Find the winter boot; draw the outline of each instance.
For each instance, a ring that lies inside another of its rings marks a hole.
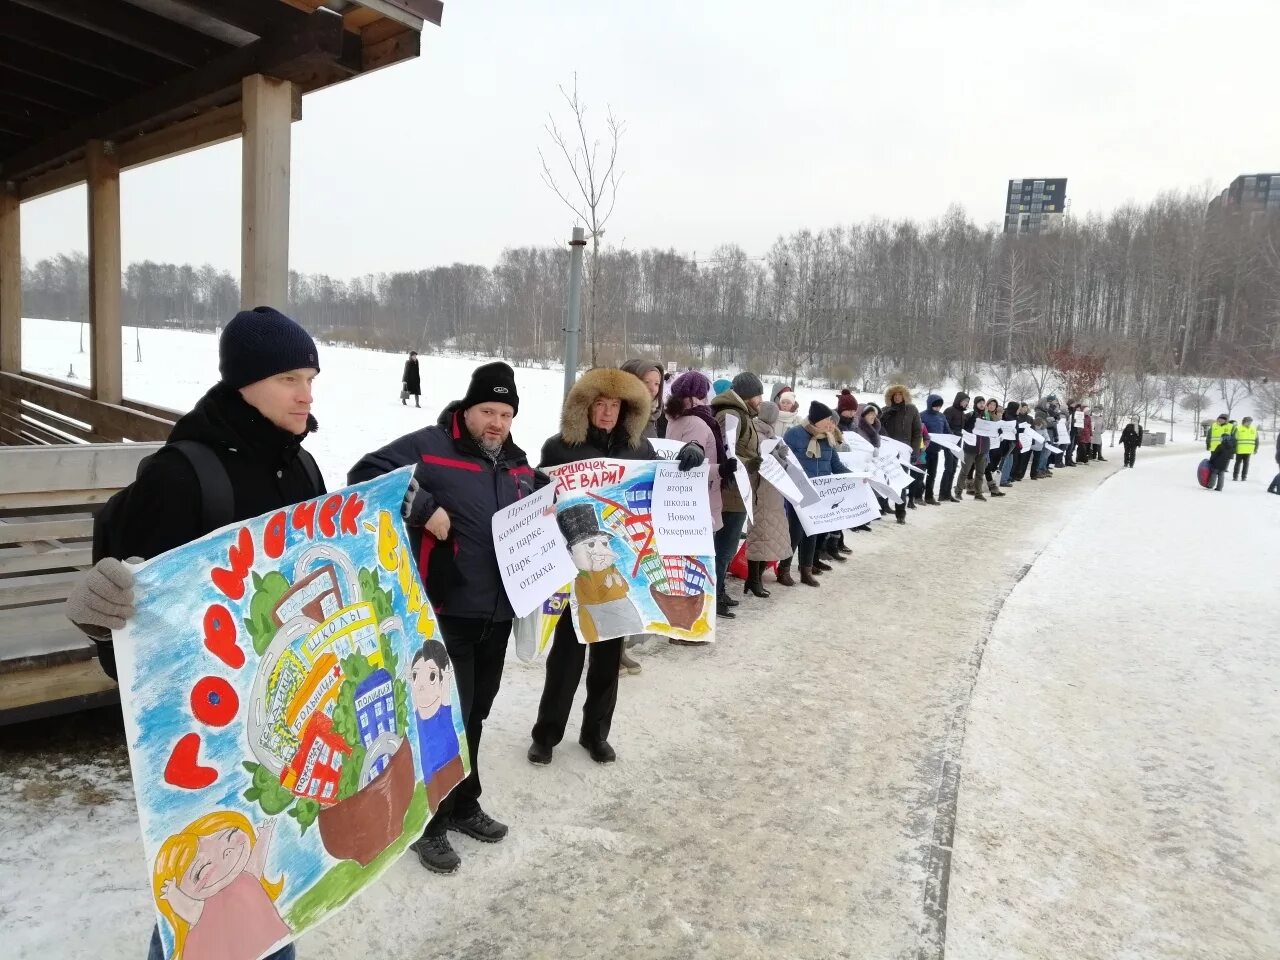
[[[930,491],[926,494],[925,501],[924,501],[926,505],[939,505],[939,501],[935,497],[932,491]]]
[[[832,544],[828,544],[824,551],[828,559],[841,563],[847,562],[847,558],[839,551],[837,547]]]
[[[793,558],[789,557],[778,562],[775,573],[777,583],[786,587],[794,586],[796,582],[792,577],[790,571]]]
[[[538,765],[546,765],[551,763],[553,754],[553,748],[533,741],[527,751],[527,759],[532,763]]]
[[[642,665],[629,655],[624,645],[621,654],[619,673],[624,674],[636,675],[642,672]]]
[[[456,872],[459,868],[461,863],[460,857],[452,847],[445,832],[425,834],[411,845],[423,867],[434,873],[449,874]]]
[[[592,759],[596,762],[602,764],[608,764],[616,761],[616,753],[606,740],[589,740],[583,735],[579,740],[580,745],[587,749]]]
[[[831,571],[833,567],[823,561],[815,555],[815,556],[812,568],[815,573],[823,573]]]
[[[841,541],[838,545],[839,552],[843,554],[852,554],[854,551]],[[854,528],[856,530],[870,530],[869,526],[863,525],[862,527]]]
[[[498,843],[508,835],[508,827],[490,816],[481,809],[477,809],[471,816],[464,818],[450,817],[448,821],[448,829],[465,834],[473,839],[486,843]]]
[[[727,619],[732,619],[737,616],[731,610],[727,601],[728,597],[722,594],[717,597],[717,617]]]
[[[813,576],[813,567],[800,566],[801,583],[813,587],[820,587],[820,582]]]
[[[989,485],[989,493],[991,497],[1003,497],[1007,495],[1000,489],[998,484],[992,481]]]
[[[765,564],[763,561],[748,561],[748,576],[744,588],[744,594],[750,593],[759,598],[769,598],[770,592],[763,588],[762,577]]]

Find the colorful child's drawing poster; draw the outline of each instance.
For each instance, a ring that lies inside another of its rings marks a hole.
[[[631,461],[593,459],[544,470],[557,485],[556,501],[557,519],[578,572],[570,588],[569,607],[579,640],[584,643],[644,633],[706,641],[714,640],[715,600],[715,557],[659,554],[653,524],[654,479],[664,461]]]
[[[469,757],[450,663],[417,572],[399,512],[410,469],[221,530],[137,567],[137,615],[116,638],[121,694],[149,879],[166,957],[256,960],[315,925],[378,877],[415,840],[442,799],[469,773]]]
[[[567,584],[550,596],[536,609],[524,617],[517,618],[513,626],[512,641],[517,658],[524,663],[535,662],[543,656],[549,648],[557,624],[562,614],[568,609],[571,584]]]

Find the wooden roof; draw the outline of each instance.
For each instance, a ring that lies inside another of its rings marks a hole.
[[[301,94],[419,55],[423,22],[441,23],[442,0],[0,0],[0,182],[13,184],[24,199],[83,180],[83,153],[88,140],[112,141],[120,152],[122,168],[239,134],[240,80],[257,72],[293,82]]]

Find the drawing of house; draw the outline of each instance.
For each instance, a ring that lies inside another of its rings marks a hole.
[[[343,677],[337,658],[331,653],[325,653],[319,658],[297,693],[290,702],[285,712],[284,719],[287,728],[295,734],[304,729],[313,715],[319,713],[331,716]]]
[[[341,737],[334,730],[330,717],[318,712],[312,715],[303,731],[299,749],[281,777],[282,784],[297,796],[310,798],[326,806],[336,802],[343,763],[349,748]]]
[[[362,745],[369,749],[382,734],[397,734],[393,680],[391,674],[384,669],[378,669],[357,686],[354,700],[358,729]],[[370,777],[378,775],[390,763],[390,756],[381,756],[369,772]]]

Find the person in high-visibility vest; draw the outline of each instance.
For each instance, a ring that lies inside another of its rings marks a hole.
[[[1236,430],[1236,456],[1233,467],[1233,481],[1247,480],[1250,457],[1257,451],[1258,437],[1258,430],[1251,417],[1244,417]]]
[[[1216,451],[1224,436],[1235,432],[1236,427],[1228,422],[1228,414],[1219,414],[1215,421],[1206,432],[1206,449],[1211,453]]]

